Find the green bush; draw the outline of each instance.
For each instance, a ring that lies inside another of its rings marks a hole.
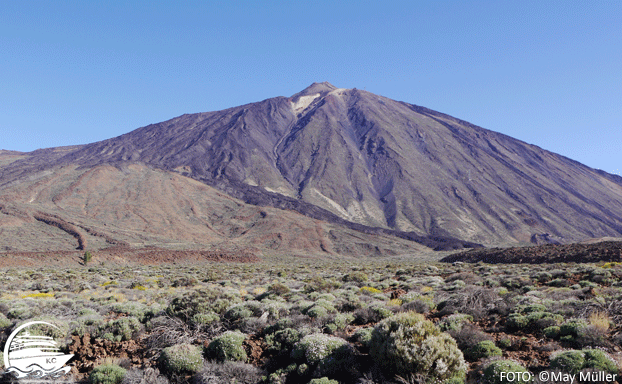
[[[331,334],[338,330],[342,330],[349,324],[354,320],[354,316],[349,313],[338,313],[330,323],[326,324],[326,328],[331,330]]]
[[[346,340],[336,337],[318,333],[305,336],[295,345],[291,355],[298,363],[305,363],[314,368],[314,374],[318,376],[347,370],[352,364],[353,352],[352,348]]]
[[[241,361],[246,362],[247,358],[247,355],[243,347],[243,343],[246,338],[246,335],[238,331],[227,331],[211,341],[207,348],[206,353],[209,358],[221,361]]]
[[[281,296],[288,294],[290,291],[289,287],[283,284],[279,283],[273,283],[269,288],[269,292]]]
[[[208,325],[216,323],[220,320],[220,316],[212,312],[207,312],[209,313],[198,313],[192,316],[192,323],[193,323],[197,325]]]
[[[508,316],[506,320],[506,327],[511,330],[521,330],[527,327],[529,323],[527,317],[519,313],[513,313],[509,315]]]
[[[498,340],[498,346],[505,349],[510,348],[512,345],[512,340],[508,338],[505,338]]]
[[[172,373],[194,373],[199,371],[203,365],[203,361],[201,349],[194,345],[188,344],[178,344],[173,346],[163,349],[160,355],[160,362],[165,370]]]
[[[118,384],[122,382],[126,374],[126,369],[114,364],[106,364],[94,368],[91,373],[89,378],[90,383],[95,384]]]
[[[269,349],[276,352],[287,351],[291,351],[295,343],[297,343],[303,337],[299,334],[301,333],[295,329],[290,328],[286,328],[267,335],[266,334],[265,340],[267,345]]]
[[[106,339],[119,342],[131,340],[135,334],[139,333],[143,328],[143,326],[138,319],[132,316],[122,317],[118,319],[109,321],[100,325],[97,334]]]
[[[614,361],[602,350],[594,349],[585,349],[581,350],[576,350],[564,351],[560,353],[552,355],[550,363],[550,368],[555,368],[568,373],[575,374],[584,369],[590,368],[597,371],[603,371],[614,374],[618,374],[618,368]]]
[[[373,330],[375,329],[371,328],[361,328],[356,331],[352,337],[353,340],[361,343],[364,347],[369,348],[370,343],[372,338]]]
[[[304,288],[305,293],[318,292],[327,292],[335,288],[339,288],[341,285],[340,283],[332,279],[327,280],[319,276],[315,276],[308,280]]]
[[[111,305],[111,308],[114,312],[124,314],[128,316],[136,317],[141,323],[145,323],[152,318],[158,313],[162,310],[161,306],[157,304],[152,305],[148,306],[142,303],[134,301],[128,301],[126,302],[119,303]]]
[[[560,325],[559,336],[562,337],[567,337],[567,339],[574,339],[581,335],[588,324],[585,320],[581,319],[572,319]]]
[[[544,329],[544,335],[549,338],[553,339],[557,339],[559,337],[560,333],[560,327],[558,326],[551,326]]]
[[[590,368],[596,371],[603,371],[615,374],[619,373],[618,367],[614,360],[605,352],[599,349],[583,349],[582,351],[584,354],[585,359],[585,363],[584,368]]]
[[[519,312],[516,312],[509,315],[506,321],[506,326],[511,330],[524,330],[539,331],[551,326],[559,325],[563,320],[563,316],[544,311],[544,306],[539,304],[532,305],[518,307]]]
[[[553,278],[551,274],[547,272],[538,272],[534,277],[541,283],[545,283],[552,280]]]
[[[261,303],[257,301],[247,301],[247,302],[235,305],[228,309],[224,315],[224,318],[231,321],[237,321],[252,317],[253,316],[257,317],[262,315],[261,307]]]
[[[361,271],[354,271],[344,276],[342,280],[345,282],[350,282],[363,283],[367,281],[368,281],[368,275]]]
[[[556,355],[552,356],[550,364],[550,368],[555,368],[565,372],[574,373],[578,373],[583,367],[585,363],[585,357],[582,351],[565,351]]]
[[[338,384],[340,383],[336,380],[333,380],[326,377],[324,377],[320,378],[313,379],[307,384]]]
[[[473,321],[473,316],[467,314],[457,313],[443,318],[439,324],[440,329],[443,331],[460,330],[464,324],[469,323]]]
[[[529,376],[520,374],[528,371],[525,367],[511,360],[496,360],[485,367],[482,379],[483,384],[530,384],[532,380],[526,380]],[[512,372],[517,374],[512,382],[506,378],[502,380],[501,373],[503,372],[508,373]]]
[[[429,312],[434,309],[436,305],[431,295],[425,295],[417,293],[409,293],[400,297],[403,303],[402,306],[407,310],[411,310],[420,313],[425,313]]]
[[[502,355],[502,350],[496,346],[494,342],[490,340],[485,340],[478,343],[472,347],[468,349],[465,353],[465,357],[473,362],[482,358],[487,358]]]
[[[466,366],[462,352],[458,348],[454,339],[447,334],[442,332],[431,322],[425,319],[422,315],[412,312],[404,312],[386,319],[377,324],[373,332],[370,344],[370,355],[377,364],[387,373],[394,375],[422,374],[432,379],[443,381],[455,377],[463,379],[466,372]]]
[[[328,312],[324,307],[318,306],[312,306],[306,313],[309,317],[316,318],[325,317],[328,313]]]
[[[186,322],[196,314],[201,313],[216,313],[221,315],[234,304],[238,303],[242,300],[236,295],[224,288],[214,287],[209,287],[196,290],[189,294],[179,297],[174,298],[166,309],[167,315],[178,317]]]
[[[86,265],[92,260],[92,255],[90,251],[86,251],[83,256],[83,260],[85,266]]]
[[[0,330],[5,329],[11,326],[12,324],[12,322],[2,313],[0,313]]]

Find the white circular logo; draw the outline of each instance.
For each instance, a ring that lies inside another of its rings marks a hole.
[[[64,364],[72,358],[74,354],[64,354],[58,349],[58,344],[52,337],[39,335],[40,334],[33,335],[26,329],[35,325],[37,329],[45,326],[58,329],[55,325],[42,321],[32,321],[24,324],[15,329],[8,338],[4,350],[4,363],[7,373],[11,373],[18,378],[41,378],[46,377],[57,378],[65,375],[70,371],[71,367],[64,367]],[[23,329],[24,333],[20,333]]]

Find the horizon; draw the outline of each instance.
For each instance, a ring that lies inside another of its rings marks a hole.
[[[8,55],[0,61],[0,113],[1,149],[27,152],[41,148],[85,144],[110,138],[184,114],[221,110],[274,97],[294,95],[313,82],[327,81],[338,87],[361,89],[396,100],[419,105],[532,144],[608,173],[620,174],[620,163],[622,79],[619,69],[622,53],[610,47],[622,46],[622,11],[615,4],[568,2],[501,4],[485,0],[462,5],[448,2],[361,2],[298,4],[281,3],[259,4],[244,2],[235,4],[191,3],[121,3],[91,4],[74,1],[59,4],[42,2],[0,4],[3,39],[0,46]]]

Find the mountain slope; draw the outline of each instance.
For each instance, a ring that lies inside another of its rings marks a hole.
[[[440,238],[448,236],[489,245],[546,240],[565,242],[622,234],[622,178],[597,171],[559,155],[437,112],[356,89],[339,89],[327,83],[316,83],[291,97],[278,97],[221,111],[186,115],[161,123],[147,126],[116,138],[78,147],[36,151],[2,169],[0,185],[45,167],[75,165],[87,168],[103,164],[141,163],[182,174],[216,187],[247,202],[297,210],[309,216],[341,223],[346,222]]]
[[[227,249],[353,255],[387,255],[425,251],[427,248],[414,242],[383,234],[367,234],[304,216],[296,212],[249,205],[194,180],[171,172],[156,169],[140,164],[126,164],[119,167],[103,165],[79,169],[74,166],[56,167],[30,174],[30,178],[4,187],[0,199],[0,251],[32,251],[74,249],[77,245],[89,249],[99,249],[112,246],[165,246],[169,248],[202,248],[206,246]]]

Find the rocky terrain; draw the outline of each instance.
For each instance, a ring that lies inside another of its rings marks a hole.
[[[464,252],[456,253],[441,259],[444,262],[467,262],[471,263],[482,262],[490,264],[504,263],[515,264],[521,263],[530,264],[555,263],[563,263],[570,262],[577,263],[586,262],[622,262],[622,241],[603,241],[594,243],[584,244],[578,243],[562,245],[560,244],[551,244],[526,247],[495,248],[481,249],[474,249]]]
[[[379,256],[424,251],[429,248],[410,240],[397,238],[379,231],[366,233],[304,216],[294,211],[251,205],[229,196],[211,187],[187,177],[139,164],[126,164],[117,166],[105,165],[81,169],[74,166],[50,168],[5,186],[0,201],[0,252],[41,252],[50,254],[58,250],[86,249],[97,250],[111,247],[140,248],[148,246],[159,246],[170,250],[217,249],[247,252],[258,255],[264,252],[292,252],[304,255],[314,254],[373,255]]]

